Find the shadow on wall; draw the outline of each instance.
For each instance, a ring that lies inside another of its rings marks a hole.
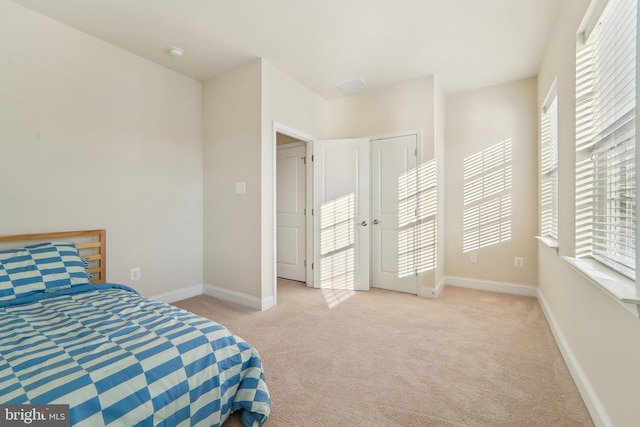
[[[464,185],[463,242],[463,253],[468,252],[511,240],[512,192],[512,141],[510,138],[495,144],[464,159],[463,172]]]

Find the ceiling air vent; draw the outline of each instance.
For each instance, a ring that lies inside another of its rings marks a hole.
[[[360,93],[365,91],[369,89],[369,87],[365,81],[361,78],[357,78],[357,79],[342,83],[335,86],[341,90],[341,91],[347,95],[352,95]]]

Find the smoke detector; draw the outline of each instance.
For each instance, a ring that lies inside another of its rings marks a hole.
[[[183,49],[182,49],[178,47],[173,47],[169,49],[169,53],[170,53],[172,57],[176,58],[180,58],[182,57],[184,53]]]

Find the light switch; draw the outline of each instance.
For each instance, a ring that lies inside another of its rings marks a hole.
[[[246,193],[246,183],[244,182],[239,182],[237,183],[236,184],[236,194],[242,194]]]

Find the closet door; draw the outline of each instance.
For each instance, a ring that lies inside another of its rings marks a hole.
[[[370,199],[369,174],[369,139],[347,139],[345,140],[322,140],[314,142],[314,276],[314,287],[336,289],[369,290],[370,227],[369,220]]]
[[[371,140],[371,286],[392,290],[417,294],[417,274],[416,261],[418,244],[417,219],[417,134]]]

